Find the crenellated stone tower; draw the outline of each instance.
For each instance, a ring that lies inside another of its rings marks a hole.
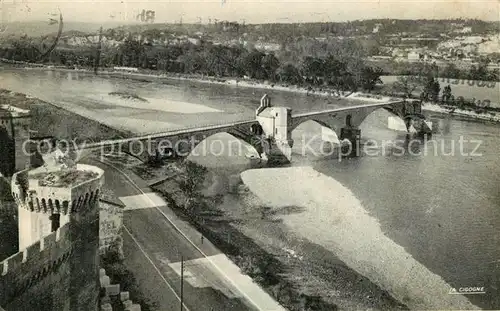
[[[88,311],[99,310],[99,200],[100,190],[104,182],[104,171],[94,166],[72,163],[54,153],[46,161],[46,165],[30,170],[24,170],[13,175],[12,182],[12,194],[18,205],[19,212],[20,252],[4,261],[0,266],[0,305],[8,311],[35,310],[76,311]]]

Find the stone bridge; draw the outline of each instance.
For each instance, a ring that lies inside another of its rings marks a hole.
[[[262,97],[260,105],[256,111],[256,119],[166,132],[158,133],[132,138],[104,141],[80,147],[88,150],[101,149],[102,153],[124,152],[132,154],[144,160],[161,159],[167,157],[186,157],[199,144],[207,138],[217,133],[227,133],[252,145],[261,157],[264,155],[269,159],[289,161],[291,157],[291,149],[293,145],[292,132],[301,123],[312,120],[335,131],[341,141],[347,142],[352,146],[356,146],[360,138],[360,132],[359,127],[368,115],[378,109],[384,109],[405,121],[407,130],[412,126],[420,132],[430,132],[430,126],[421,113],[421,102],[414,100],[403,100],[380,102],[314,112],[302,113],[293,115],[291,108],[271,105],[271,100],[267,94]],[[351,155],[355,154],[355,148],[351,148]]]

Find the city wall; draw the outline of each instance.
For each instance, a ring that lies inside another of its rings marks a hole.
[[[0,263],[0,304],[6,311],[39,310],[69,310],[70,284],[70,261],[74,251],[71,243],[69,223],[44,238]]]
[[[46,219],[53,213],[67,214],[67,222],[53,232],[38,232],[22,247],[22,251],[8,258],[0,264],[0,305],[8,311],[38,310],[65,311],[93,311],[98,308],[99,292],[99,257],[98,253],[99,235],[99,190],[104,182],[103,171],[96,167],[78,164],[75,172],[92,171],[99,174],[94,178],[88,179],[78,184],[59,187],[42,186],[35,180],[29,179],[29,174],[25,171],[19,173],[24,177],[19,178],[17,173],[12,179],[12,193],[20,209],[31,211],[33,215],[44,215]],[[27,223],[20,220],[21,225]]]

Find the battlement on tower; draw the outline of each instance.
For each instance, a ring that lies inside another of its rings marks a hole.
[[[19,208],[23,208],[33,212],[51,213],[57,213],[66,215],[84,210],[90,203],[94,203],[99,197],[100,189],[104,182],[103,177],[104,171],[94,166],[79,164],[74,165],[76,166],[66,168],[60,167],[52,168],[45,166],[32,170],[24,170],[13,175],[11,184],[12,194]]]
[[[14,100],[0,96],[0,152],[3,161],[0,161],[0,172],[11,178],[11,193],[18,205],[19,243],[21,251],[0,262],[0,304],[6,311],[44,310],[63,311],[98,311],[99,297],[99,202],[100,190],[104,183],[104,171],[94,166],[78,164],[55,146],[51,146],[51,153],[43,156],[44,165],[30,170],[30,158],[25,149],[26,142],[30,137],[30,112],[10,105]]]
[[[54,232],[48,235],[39,241],[0,262],[0,279],[14,273],[18,275],[22,269],[22,265],[28,264],[26,268],[27,271],[32,271],[34,267],[41,264],[42,266],[49,262],[44,259],[57,258],[66,253],[71,252],[71,244],[68,238],[69,228],[68,224],[65,225]]]

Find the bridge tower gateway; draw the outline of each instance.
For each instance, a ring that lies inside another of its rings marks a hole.
[[[291,160],[291,155],[293,143],[291,133],[292,109],[288,107],[273,107],[269,96],[266,93],[261,99],[260,105],[256,111],[256,118],[262,128],[263,135],[261,138],[265,146],[264,150],[263,150],[269,161],[283,161],[287,162]]]
[[[36,306],[44,310],[86,311],[99,309],[99,202],[100,190],[104,182],[104,173],[101,169],[89,165],[77,164],[55,152],[45,158],[45,165],[31,170],[24,170],[14,174],[11,182],[12,194],[18,206],[19,214],[19,246],[21,250],[36,247],[51,255],[47,258],[39,258],[36,262],[38,266],[62,255],[58,250],[61,245],[69,245],[71,251],[63,255],[64,265],[58,268],[57,274],[48,274],[39,282],[28,282],[29,286],[22,292],[11,293],[10,303],[2,306],[8,310],[27,310]],[[35,302],[27,302],[31,292],[34,300],[38,299],[36,293],[46,290],[45,299]],[[55,244],[49,243],[49,236],[56,234]],[[36,254],[27,251],[28,260]],[[23,283],[19,280],[11,283]],[[19,299],[20,294],[25,298]]]

